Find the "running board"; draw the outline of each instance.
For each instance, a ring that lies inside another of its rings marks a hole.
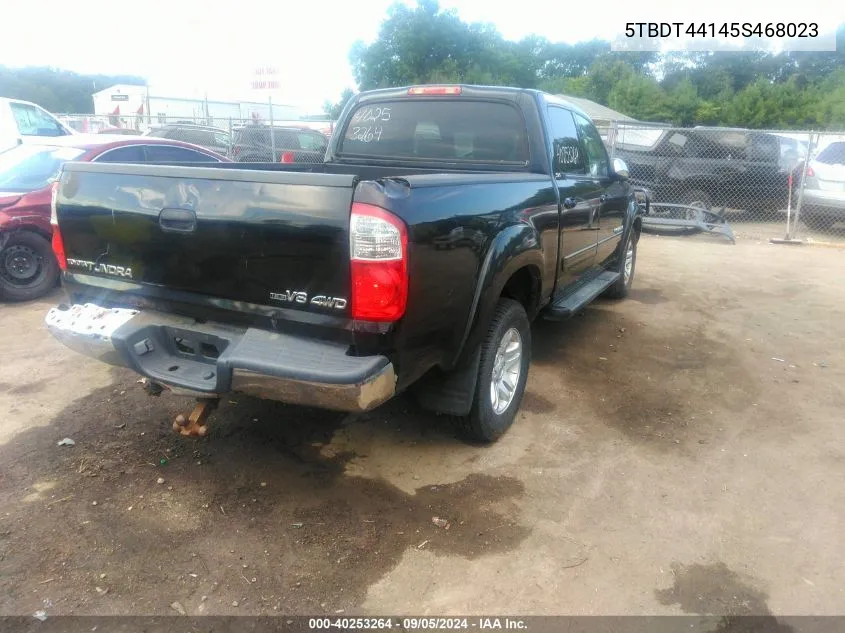
[[[572,292],[559,297],[550,303],[543,313],[544,319],[555,321],[562,321],[568,319],[592,301],[619,279],[621,273],[612,271],[605,271],[582,285]]]

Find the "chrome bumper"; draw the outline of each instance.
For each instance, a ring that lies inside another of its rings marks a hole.
[[[296,337],[281,333],[209,323],[197,323],[194,319],[152,311],[115,308],[109,309],[92,304],[53,307],[44,320],[52,335],[70,349],[103,362],[132,369],[177,394],[207,398],[235,392],[288,403],[345,411],[368,411],[395,395],[396,376],[393,365],[384,356],[356,357],[347,355],[348,346],[340,343]]]

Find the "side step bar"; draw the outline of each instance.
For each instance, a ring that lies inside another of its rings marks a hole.
[[[543,312],[543,317],[548,320],[561,321],[568,319],[592,301],[619,279],[621,273],[613,271],[605,271],[581,285],[574,291],[554,299]]]

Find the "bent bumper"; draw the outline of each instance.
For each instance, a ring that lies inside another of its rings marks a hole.
[[[232,391],[288,403],[345,411],[368,411],[395,395],[396,376],[393,366],[385,356],[354,357],[347,354],[348,344],[305,338],[282,333],[210,323],[199,323],[193,319],[159,312],[100,307],[92,304],[51,308],[45,319],[48,330],[61,342],[73,350],[106,363],[130,368],[179,394],[200,397],[215,397]]]

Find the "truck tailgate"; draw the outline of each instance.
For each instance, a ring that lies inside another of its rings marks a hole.
[[[95,286],[101,278],[118,279],[132,284],[151,285],[225,299],[346,316],[348,309],[350,274],[348,233],[355,176],[179,166],[67,163],[62,174],[56,200],[56,214],[68,262],[68,273]]]

